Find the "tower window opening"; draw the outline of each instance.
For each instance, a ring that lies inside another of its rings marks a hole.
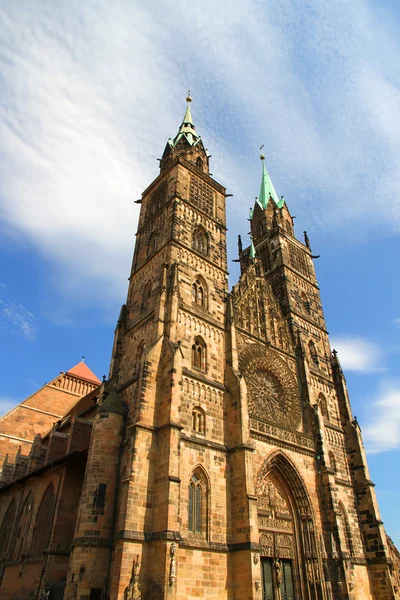
[[[204,283],[201,279],[196,279],[192,285],[192,301],[196,304],[205,308],[206,308],[206,288]]]
[[[286,219],[285,224],[286,232],[290,234],[292,233],[292,227],[289,221],[287,220]]]
[[[148,308],[149,301],[151,293],[152,286],[152,282],[148,282],[145,286],[143,290],[141,306],[141,309],[140,307],[141,312],[145,312]]]
[[[201,158],[199,156],[196,161],[196,164],[197,168],[198,168],[202,170],[203,168],[203,162]]]
[[[301,294],[301,298],[303,310],[309,314],[311,313],[310,302],[307,296],[303,291]]]
[[[192,428],[195,432],[203,434],[205,433],[205,414],[203,410],[199,407],[197,407],[193,409],[192,414]]]
[[[323,417],[328,420],[329,420],[329,413],[327,403],[325,396],[321,393],[318,397],[318,402],[321,408],[321,412]]]
[[[308,345],[309,347],[310,358],[315,365],[318,365],[319,363],[318,355],[316,349],[315,345],[313,341],[310,341]]]
[[[105,503],[106,501],[106,496],[107,484],[101,482],[96,489],[94,497],[92,513],[95,514],[104,514]]]
[[[214,202],[213,189],[207,184],[199,178],[195,176],[192,176],[190,186],[190,201],[201,210],[207,214],[212,216],[214,212]]]
[[[197,337],[192,347],[192,366],[198,369],[205,371],[206,369],[206,346],[201,337]]]
[[[329,462],[330,468],[336,472],[337,472],[337,467],[335,457],[333,451],[329,451]]]
[[[206,256],[208,255],[208,236],[206,231],[201,227],[196,227],[193,232],[192,237],[192,248],[196,251]]]

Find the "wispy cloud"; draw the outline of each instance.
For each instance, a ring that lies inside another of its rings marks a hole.
[[[168,137],[174,134],[184,111],[183,100],[186,87],[192,87],[196,125],[213,154],[212,172],[234,192],[237,201],[231,215],[231,233],[245,224],[247,199],[257,194],[259,174],[255,148],[265,142],[269,168],[278,189],[299,214],[306,212],[313,197],[325,198],[309,213],[314,227],[328,225],[332,233],[336,222],[363,232],[380,222],[380,232],[400,228],[400,208],[396,200],[400,182],[400,96],[398,71],[389,67],[400,63],[399,48],[389,25],[373,12],[366,0],[327,2],[294,0],[289,7],[278,0],[271,0],[262,7],[252,0],[233,1],[229,8],[216,0],[201,4],[161,0],[158,4],[124,0],[91,4],[44,0],[39,6],[27,3],[3,3],[0,12],[2,39],[2,90],[0,111],[2,168],[0,184],[0,205],[6,225],[34,246],[64,274],[56,280],[64,289],[101,298],[124,295],[138,209],[132,203],[157,174],[156,158]]]
[[[13,408],[19,403],[19,401],[10,397],[4,396],[0,396],[0,416],[4,415],[6,413]]]
[[[395,326],[400,328],[400,318],[397,318],[393,320],[393,323]]]
[[[37,330],[36,317],[28,310],[20,304],[13,302],[8,303],[0,299],[0,326],[22,333],[26,340],[31,341],[35,341]]]
[[[359,337],[343,336],[331,337],[331,347],[337,350],[339,358],[342,368],[346,371],[352,371],[357,372],[370,373],[384,370],[382,363],[383,355],[378,345],[370,341],[365,340]]]
[[[383,387],[376,401],[366,407],[368,408],[367,426],[363,426],[363,437],[367,452],[372,453],[376,453],[396,450],[400,449],[400,383],[386,383]]]
[[[45,312],[44,315],[53,325],[60,327],[71,327],[75,325],[75,319],[71,316],[70,311],[63,307],[59,307],[55,309]]]

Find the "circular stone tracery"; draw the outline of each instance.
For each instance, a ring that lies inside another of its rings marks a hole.
[[[301,417],[299,392],[296,379],[286,363],[278,354],[269,348],[257,344],[253,344],[244,348],[240,354],[239,359],[240,369],[244,376],[247,385],[249,416],[263,421],[281,426],[285,428],[296,429],[299,425]]]

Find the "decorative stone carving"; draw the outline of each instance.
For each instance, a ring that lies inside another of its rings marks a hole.
[[[289,368],[286,362],[273,350],[260,344],[253,344],[245,347],[241,352],[239,358],[239,365],[247,383],[249,413],[250,417],[267,422],[273,423],[279,426],[297,429],[301,419],[299,390],[296,378]]]
[[[170,547],[170,568],[169,583],[171,587],[174,583],[176,579],[176,543],[173,542]]]
[[[254,553],[253,556],[253,561],[256,566],[258,564],[260,559],[260,555],[258,553]]]
[[[257,501],[257,509],[259,513],[259,525],[262,527],[282,529],[292,529],[292,517],[287,502],[274,482],[270,478],[266,478],[259,483],[256,489]]]
[[[274,552],[274,542],[273,533],[267,532],[262,532],[260,535],[260,544],[262,547],[262,551],[263,555],[268,556],[273,556]]]
[[[131,578],[129,583],[125,590],[124,595],[125,600],[141,600],[141,586],[138,582],[139,576],[139,569],[140,565],[139,560],[139,555],[137,555],[135,560],[133,561],[132,572]]]

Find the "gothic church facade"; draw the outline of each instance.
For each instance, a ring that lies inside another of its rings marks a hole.
[[[398,597],[398,554],[383,528],[358,424],[353,416],[338,355],[330,349],[309,240],[302,244],[294,235],[293,220],[283,196],[278,198],[262,158],[261,192],[250,213],[251,243],[246,249],[239,238],[240,280],[229,293],[226,246],[226,189],[209,175],[209,155],[193,125],[189,95],[186,112],[177,136],[168,141],[160,163],[160,174],[143,193],[127,299],[117,323],[108,381],[89,391],[43,438],[36,439],[23,470],[3,481],[0,493],[1,598],[62,598],[66,600],[215,598],[227,600],[390,600]]]

